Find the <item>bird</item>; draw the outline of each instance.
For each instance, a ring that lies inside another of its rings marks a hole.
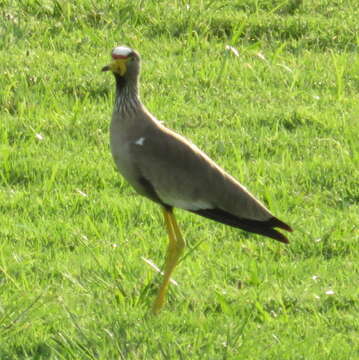
[[[141,58],[138,52],[130,47],[122,45],[114,47],[111,53],[111,62],[102,68],[103,72],[109,71],[114,75],[116,92],[110,128],[110,146],[113,158],[119,172],[138,193],[160,205],[163,211],[165,225],[169,240],[163,271],[163,278],[152,307],[153,314],[158,314],[164,306],[171,276],[185,248],[185,243],[173,212],[173,208],[179,208],[233,227],[271,238],[283,243],[289,243],[287,237],[275,228],[293,232],[292,228],[276,217],[240,183],[212,160],[194,144],[182,136],[171,130],[153,116],[140,100],[139,91],[139,80],[141,65]]]

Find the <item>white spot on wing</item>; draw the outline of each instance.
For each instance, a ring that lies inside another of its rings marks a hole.
[[[140,138],[136,141],[135,142],[136,145],[143,146],[143,144],[145,140],[145,139],[146,138],[142,137]]]
[[[112,55],[127,57],[132,51],[132,49],[125,46],[118,46],[112,50]]]

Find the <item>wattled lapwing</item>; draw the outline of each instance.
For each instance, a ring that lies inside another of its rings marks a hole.
[[[154,314],[163,306],[171,275],[184,249],[185,245],[173,213],[173,208],[180,208],[222,223],[254,233],[266,236],[287,244],[289,240],[275,228],[292,231],[291,227],[277,218],[243,186],[188,140],[167,128],[150,113],[141,102],[139,95],[140,55],[134,50],[124,45],[112,49],[112,62],[101,70],[110,71],[114,74],[116,85],[116,95],[110,130],[110,138],[112,155],[119,171],[138,193],[161,205],[169,238],[169,242],[164,270],[164,277],[153,306]]]

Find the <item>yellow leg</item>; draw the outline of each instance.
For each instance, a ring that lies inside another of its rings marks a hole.
[[[163,209],[166,227],[168,233],[169,239],[169,244],[167,249],[167,253],[164,270],[164,277],[158,292],[157,296],[153,305],[153,311],[156,315],[164,305],[165,299],[171,275],[175,267],[176,266],[185,246],[185,243],[182,237],[173,213],[172,210]]]

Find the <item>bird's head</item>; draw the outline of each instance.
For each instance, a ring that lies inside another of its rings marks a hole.
[[[124,77],[138,76],[140,65],[140,57],[138,53],[134,50],[126,46],[118,46],[113,49],[111,53],[112,61],[111,63],[103,67],[101,71],[111,71],[115,76]]]

